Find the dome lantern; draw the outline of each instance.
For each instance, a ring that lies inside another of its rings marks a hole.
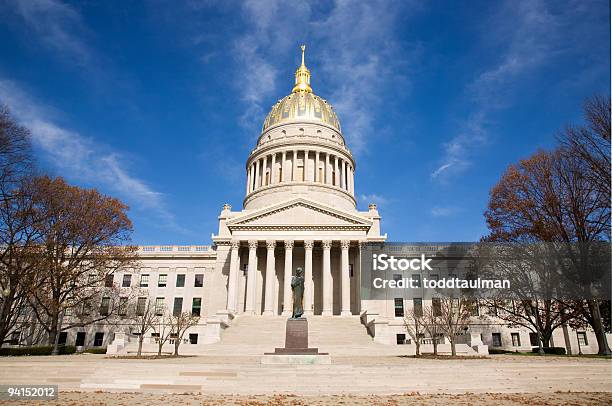
[[[305,65],[304,59],[305,49],[305,45],[301,45],[302,57],[302,61],[300,67],[296,70],[295,77],[295,85],[291,93],[301,92],[305,92],[312,93],[312,89],[310,85],[310,72]]]

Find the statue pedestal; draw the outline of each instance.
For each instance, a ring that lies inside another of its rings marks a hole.
[[[298,319],[288,319],[286,325],[286,330],[285,347],[281,348],[276,348],[274,353],[265,353],[261,360],[261,364],[331,364],[331,359],[328,353],[320,353],[317,348],[308,348],[308,322],[306,318],[300,318]]]

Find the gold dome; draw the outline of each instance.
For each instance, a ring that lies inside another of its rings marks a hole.
[[[296,70],[295,77],[295,85],[291,93],[280,100],[274,105],[264,121],[262,132],[270,127],[280,123],[301,120],[320,122],[324,123],[333,127],[339,131],[341,130],[339,121],[331,105],[325,100],[314,94],[310,85],[310,72],[305,65],[304,60],[305,45],[302,45],[302,65]]]

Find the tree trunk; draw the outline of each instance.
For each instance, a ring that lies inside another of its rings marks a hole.
[[[420,356],[420,344],[417,339],[415,342],[415,354],[417,357]]]
[[[48,338],[48,345],[54,345],[58,334],[58,328],[57,330],[58,324],[58,318],[56,314],[55,317],[52,317]]]
[[[438,347],[437,339],[434,339],[433,342],[433,352],[434,356],[437,356],[438,354],[437,346]]]
[[[180,342],[178,338],[178,336],[175,340],[174,345],[175,349],[174,350],[174,356],[178,356],[179,355],[178,353]]]
[[[63,322],[63,312],[61,312],[59,316],[59,319],[56,326],[55,339],[54,338],[53,349],[51,355],[58,355],[59,353],[59,340]]]
[[[142,333],[139,336],[138,342],[138,346],[137,357],[141,357],[142,349],[142,348],[144,337]]]
[[[163,344],[161,344],[161,341],[159,345],[158,343],[158,356],[161,356],[162,354],[162,348]]]
[[[608,344],[600,314],[599,305],[597,301],[593,299],[589,299],[587,302],[590,314],[591,314],[590,323],[595,333],[598,345],[598,355],[611,355],[612,353],[608,345]]]
[[[451,347],[451,354],[452,356],[456,356],[456,352],[455,341],[454,339],[450,339]]]

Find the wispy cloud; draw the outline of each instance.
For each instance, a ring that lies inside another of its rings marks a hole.
[[[373,203],[380,207],[385,206],[389,204],[391,200],[388,198],[378,194],[363,194],[359,195],[359,200],[364,204],[369,204]]]
[[[311,7],[316,8],[318,3],[296,2],[289,4],[279,1],[246,1],[241,9],[247,22],[245,32],[237,40],[234,47],[240,75],[245,73],[240,67],[246,63],[250,71],[249,76],[257,79],[244,84],[243,99],[246,104],[245,121],[258,126],[263,120],[263,115],[271,106],[261,104],[272,95],[284,95],[288,90],[279,90],[275,84],[279,82],[277,61],[286,58],[289,53],[297,53],[297,44],[309,39],[313,45],[310,57],[320,62],[313,74],[315,92],[328,99],[335,107],[340,117],[344,133],[352,149],[357,152],[363,151],[367,140],[376,137],[373,124],[382,99],[385,85],[395,84],[403,87],[402,91],[408,91],[409,81],[399,73],[406,64],[409,45],[404,44],[401,50],[395,34],[397,27],[396,18],[400,11],[417,4],[388,1],[355,2],[340,0],[327,4],[325,13],[315,13]],[[324,82],[329,85],[324,91],[318,92],[317,85]],[[291,78],[282,78],[279,83],[287,83]]]
[[[21,19],[27,27],[28,35],[35,35],[38,41],[51,51],[60,53],[64,57],[68,58],[71,62],[82,66],[90,63],[92,56],[92,51],[82,39],[86,32],[79,13],[74,7],[57,0],[31,0],[25,1],[9,0],[7,4]]]
[[[35,101],[19,86],[12,81],[0,79],[0,104],[6,104],[18,120],[31,131],[33,144],[52,165],[68,178],[84,182],[93,186],[103,187],[117,193],[129,203],[134,205],[139,209],[148,211],[159,220],[162,225],[176,231],[186,231],[176,224],[174,216],[167,208],[162,194],[154,190],[142,180],[130,174],[125,161],[119,153],[87,136],[57,124],[56,111]]]
[[[447,217],[457,213],[459,210],[458,208],[453,206],[449,206],[445,207],[435,206],[430,209],[430,212],[431,216],[436,217]]]
[[[569,4],[559,13],[552,13],[548,2],[537,0],[524,0],[522,1],[506,1],[491,18],[488,22],[483,23],[483,37],[482,41],[494,49],[501,49],[500,56],[495,62],[475,77],[466,87],[467,102],[473,104],[473,108],[467,117],[458,127],[458,134],[448,141],[443,142],[441,146],[445,154],[431,174],[431,179],[445,180],[450,176],[460,173],[471,165],[475,151],[488,143],[490,138],[489,131],[493,113],[514,103],[514,94],[517,88],[516,84],[534,69],[540,67],[573,46],[565,34],[572,31],[571,22],[577,19],[576,8],[580,7],[579,3]]]

